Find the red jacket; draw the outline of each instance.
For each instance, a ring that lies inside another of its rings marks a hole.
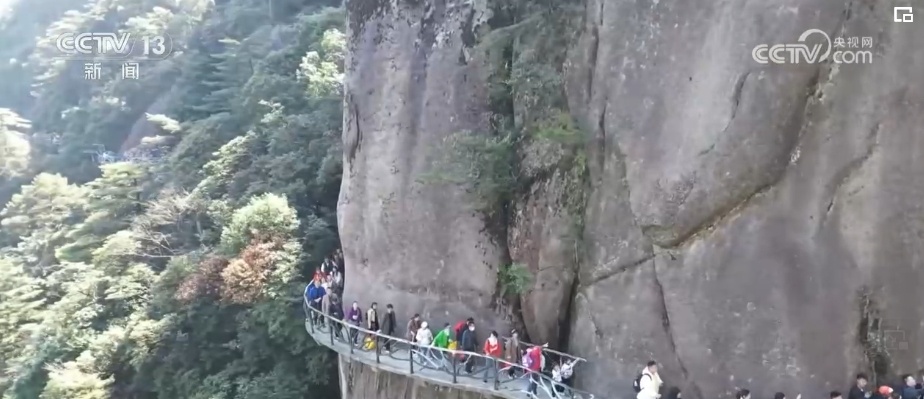
[[[541,371],[541,365],[542,361],[541,348],[537,346],[529,349],[527,355],[531,360],[531,364],[528,368],[532,371],[537,372]]]
[[[495,342],[493,345],[490,343],[490,339],[485,341],[483,350],[484,354],[490,357],[496,358],[500,358],[502,354],[502,348],[499,340],[495,340]]]

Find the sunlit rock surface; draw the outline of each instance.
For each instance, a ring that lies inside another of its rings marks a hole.
[[[921,110],[924,53],[914,39],[924,37],[922,24],[893,22],[891,4],[818,0],[711,2],[587,0],[579,34],[564,69],[571,112],[588,130],[591,180],[577,286],[536,294],[551,277],[540,276],[532,293],[525,295],[523,317],[532,335],[566,340],[568,350],[591,361],[576,374],[580,389],[622,396],[643,363],[651,358],[663,362],[665,382],[683,386],[686,398],[713,398],[746,386],[762,397],[777,391],[818,397],[830,389],[847,390],[853,373],[870,370],[866,353],[870,349],[887,355],[894,373],[916,370],[922,363],[924,230],[924,114]],[[463,46],[470,16],[477,22],[483,2],[471,1],[350,2],[350,60],[344,128],[345,168],[339,215],[348,276],[346,299],[393,301],[406,313],[423,309],[439,320],[445,313],[472,314],[501,325],[491,305],[496,289],[496,270],[506,253],[536,269],[540,263],[570,262],[569,246],[556,244],[553,201],[535,197],[518,207],[508,250],[495,244],[464,193],[417,183],[443,137],[457,130],[484,128],[490,111],[478,63],[467,59]],[[834,37],[873,37],[872,64],[760,65],[750,57],[756,44],[792,43],[809,28],[820,28]],[[884,330],[901,330],[904,342],[883,348],[863,344],[870,318],[881,317]],[[557,327],[558,319],[570,320],[568,332]]]

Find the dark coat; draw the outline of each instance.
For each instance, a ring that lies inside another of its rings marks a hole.
[[[383,334],[390,336],[394,336],[396,328],[396,321],[394,312],[387,312],[387,310],[382,320],[381,326],[381,330]]]
[[[477,340],[475,332],[468,329],[465,329],[462,334],[461,341],[461,349],[465,351],[473,352],[477,351]]]

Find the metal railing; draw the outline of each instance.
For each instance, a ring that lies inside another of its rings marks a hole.
[[[375,332],[332,317],[305,304],[306,319],[305,324],[307,332],[319,343],[335,350],[339,347],[348,347],[351,358],[374,354],[374,363],[386,364],[403,369],[410,375],[416,374],[457,384],[463,379],[480,380],[489,389],[514,393],[528,392],[534,383],[536,398],[561,399],[595,399],[593,394],[575,389],[553,380],[550,374],[531,371],[523,366],[501,358],[494,358],[478,353],[419,345],[403,339]],[[585,360],[543,347],[543,352],[550,352],[575,363]],[[520,343],[527,347],[536,345]]]

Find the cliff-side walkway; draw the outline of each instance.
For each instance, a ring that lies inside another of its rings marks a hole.
[[[400,374],[439,385],[503,398],[516,399],[528,398],[527,389],[531,377],[537,380],[537,398],[546,399],[595,399],[594,395],[569,388],[555,382],[545,374],[531,372],[523,367],[500,360],[496,360],[477,353],[447,350],[433,347],[419,347],[408,341],[394,337],[390,337],[357,327],[318,312],[313,309],[308,309],[309,314],[316,315],[305,320],[305,329],[316,341],[341,355],[383,371]],[[372,348],[364,347],[365,337],[375,337],[379,343]],[[384,342],[390,342],[392,351],[385,351]]]

